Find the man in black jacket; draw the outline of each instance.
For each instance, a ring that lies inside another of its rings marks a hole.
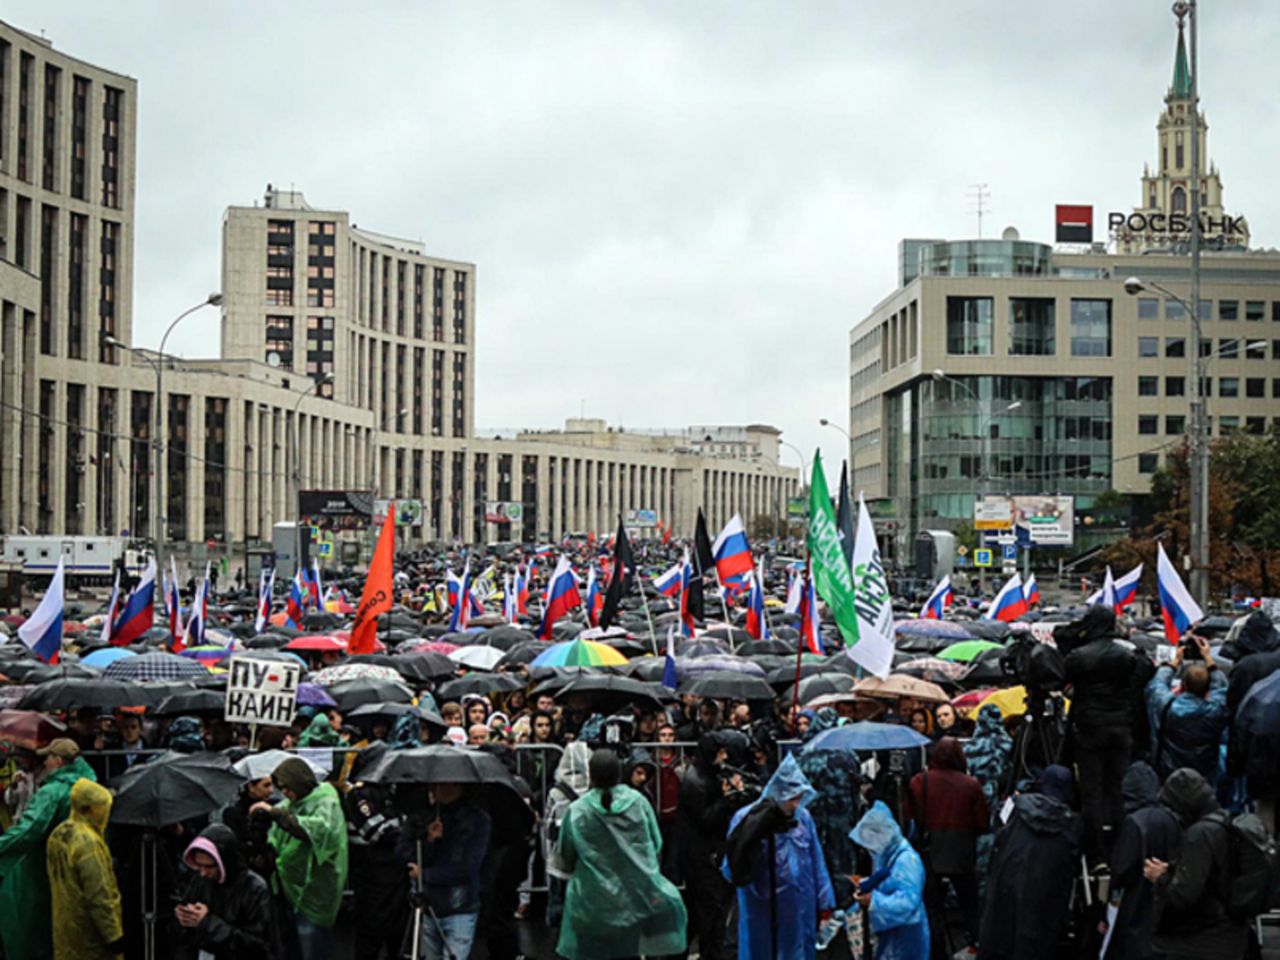
[[[242,846],[230,828],[220,823],[205,829],[185,851],[184,862],[195,874],[174,910],[175,928],[174,941],[177,960],[194,960],[209,957],[219,960],[269,960],[276,955],[272,942],[272,919],[270,891],[264,879],[248,868]]]
[[[1132,750],[1134,687],[1139,681],[1139,657],[1116,643],[1116,615],[1111,607],[1098,606],[1090,609],[1081,620],[1060,629],[1059,647],[1067,653],[1064,667],[1072,701],[1070,717],[1073,732],[1083,818],[1086,830],[1085,849],[1091,863],[1102,863],[1108,856],[1112,835],[1123,816],[1122,784]]]
[[[1228,743],[1228,772],[1234,777],[1246,777],[1246,790],[1250,799],[1257,802],[1258,814],[1274,835],[1276,827],[1276,800],[1280,785],[1280,738],[1254,738],[1235,724],[1238,709],[1253,684],[1280,669],[1280,634],[1266,613],[1257,610],[1247,618],[1235,640],[1222,653],[1236,658],[1228,679],[1227,706],[1231,726]]]
[[[1160,802],[1175,813],[1184,831],[1180,852],[1173,862],[1151,857],[1144,864],[1144,877],[1155,885],[1159,920],[1153,942],[1156,954],[1170,960],[1237,960],[1246,956],[1247,925],[1230,917],[1226,897],[1230,879],[1230,833],[1212,789],[1198,772],[1184,767],[1171,775],[1160,792]]]

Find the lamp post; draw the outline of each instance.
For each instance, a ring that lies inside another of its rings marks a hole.
[[[153,466],[153,496],[152,529],[157,570],[163,570],[163,551],[166,532],[163,511],[163,487],[164,467],[161,461],[164,449],[164,428],[163,375],[165,346],[170,335],[182,320],[206,306],[219,306],[223,300],[222,293],[215,292],[209,294],[205,299],[182,312],[169,324],[161,338],[153,366],[156,375],[153,446],[155,462]],[[138,349],[124,344],[108,334],[104,341],[110,345],[124,348],[137,355],[142,355]]]
[[[291,427],[291,440],[289,452],[289,471],[291,491],[290,504],[290,512],[297,511],[301,480],[300,447],[298,424],[300,406],[303,400],[321,385],[334,382],[334,375],[331,371],[312,380],[310,385],[299,396],[294,406]]]

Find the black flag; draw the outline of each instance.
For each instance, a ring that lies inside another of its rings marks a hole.
[[[700,507],[697,514],[693,559],[694,574],[689,583],[687,606],[692,617],[700,621],[705,621],[705,607],[703,587],[703,572],[714,569],[714,556],[702,509]]]
[[[855,539],[853,517],[848,478],[848,466],[846,460],[842,465],[838,498],[836,523],[837,533],[847,564],[852,568]]]
[[[619,524],[614,547],[613,567],[606,591],[604,603],[600,618],[600,628],[609,628],[617,615],[621,601],[630,583],[631,574],[635,571],[635,562],[621,517],[619,517]]]

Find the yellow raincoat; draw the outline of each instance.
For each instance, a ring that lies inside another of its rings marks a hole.
[[[123,933],[121,900],[104,835],[112,803],[111,793],[88,779],[79,779],[70,791],[71,811],[69,817],[52,832],[47,845],[47,861],[53,908],[53,945],[55,960],[111,960],[121,954]]]

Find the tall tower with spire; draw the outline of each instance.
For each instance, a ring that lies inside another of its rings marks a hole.
[[[1124,253],[1135,253],[1150,249],[1179,248],[1189,242],[1191,111],[1195,109],[1184,31],[1184,12],[1175,5],[1177,36],[1172,81],[1165,98],[1165,107],[1157,121],[1158,168],[1154,171],[1144,164],[1141,202],[1122,228],[1116,229],[1117,251]],[[1223,204],[1223,189],[1219,171],[1207,158],[1207,126],[1202,110],[1198,116],[1197,130],[1202,163],[1199,187],[1201,192],[1200,211],[1206,249],[1248,247],[1250,237],[1244,217],[1226,215]]]

